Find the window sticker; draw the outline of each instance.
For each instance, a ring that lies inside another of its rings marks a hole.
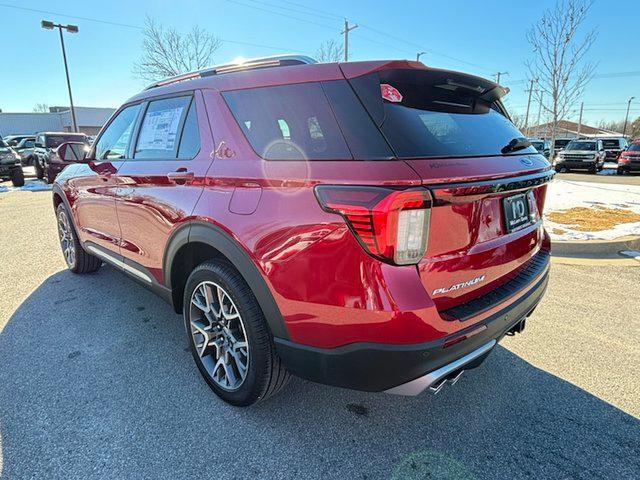
[[[163,150],[172,151],[175,147],[177,133],[181,116],[183,111],[183,107],[148,112],[144,120],[138,144],[137,151],[148,150]]]
[[[388,84],[381,84],[380,86],[381,90],[382,98],[390,102],[397,103],[402,102],[403,97],[401,93],[394,87]]]

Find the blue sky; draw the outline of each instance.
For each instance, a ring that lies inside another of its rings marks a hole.
[[[67,105],[68,98],[57,32],[40,29],[39,20],[44,19],[79,25],[80,33],[65,36],[75,103],[84,106],[117,106],[140,89],[144,83],[132,76],[132,65],[140,56],[141,30],[146,14],[164,24],[186,31],[196,24],[224,40],[222,48],[215,53],[214,63],[224,62],[239,56],[250,57],[286,52],[314,54],[322,42],[331,39],[341,40],[342,16],[362,26],[352,32],[349,43],[352,60],[391,58],[414,58],[417,50],[429,51],[420,59],[428,65],[454,69],[489,77],[496,71],[509,71],[501,83],[511,88],[508,104],[511,111],[523,114],[527,104],[524,61],[532,55],[523,33],[554,1],[487,0],[480,2],[464,0],[446,2],[427,0],[386,1],[366,0],[312,2],[308,0],[183,0],[179,2],[142,0],[136,2],[113,0],[109,2],[22,0],[0,0],[0,42],[5,68],[0,80],[0,108],[4,111],[31,111],[35,104]],[[586,121],[593,123],[601,119],[616,120],[624,117],[627,99],[636,96],[631,112],[633,119],[640,114],[640,66],[637,45],[630,32],[637,31],[640,3],[636,0],[596,0],[584,29],[599,28],[598,38],[589,55],[591,61],[599,62],[598,74],[636,73],[592,80],[584,96]],[[88,18],[129,25],[115,25],[93,22]],[[8,6],[48,11],[44,13],[12,8]],[[531,116],[537,115],[537,108],[533,105]]]

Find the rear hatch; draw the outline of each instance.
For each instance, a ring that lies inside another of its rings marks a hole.
[[[507,91],[494,83],[480,78],[455,72],[429,69],[415,62],[390,62],[386,67],[368,71],[355,65],[346,64],[342,66],[345,76],[396,155],[414,170],[433,195],[427,251],[418,266],[423,284],[441,311],[460,305],[491,291],[513,279],[532,262],[542,246],[544,232],[541,227],[541,218],[547,183],[552,175],[549,163],[529,143],[509,119],[500,100]]]

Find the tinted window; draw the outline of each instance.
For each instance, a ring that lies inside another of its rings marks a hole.
[[[352,85],[398,157],[404,158],[451,157],[461,157],[491,155],[502,155],[501,150],[513,140],[524,136],[501,111],[495,102],[499,99],[494,85],[486,81],[448,72],[412,69],[391,69],[352,80]],[[531,145],[513,152],[514,154],[537,153]]]
[[[628,147],[628,151],[640,151],[640,143],[633,143]]]
[[[307,83],[224,92],[223,95],[237,122],[254,150],[263,158],[277,160],[309,160],[352,159],[351,153],[341,133],[328,101],[319,83]]]
[[[118,159],[125,158],[128,145],[140,107],[140,104],[127,107],[120,112],[104,131],[97,142],[95,148],[95,158],[100,160],[109,159]]]
[[[566,149],[569,150],[580,150],[595,151],[597,146],[597,142],[572,141],[567,144]]]
[[[191,100],[191,96],[162,99],[150,102],[145,114],[140,131],[134,156],[137,159],[161,159],[176,158],[179,142],[179,133],[188,109]]]
[[[46,138],[46,147],[51,148],[55,148],[63,143],[70,142],[86,142],[86,135],[75,135],[71,134],[69,135],[48,135]]]
[[[187,116],[185,120],[178,152],[178,158],[185,159],[193,158],[197,154],[200,149],[200,140],[195,100],[193,100],[189,108]]]
[[[620,143],[618,139],[611,139],[607,140],[602,140],[605,149],[620,149]]]

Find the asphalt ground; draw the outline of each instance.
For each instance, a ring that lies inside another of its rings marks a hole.
[[[524,333],[504,340],[480,368],[465,373],[456,385],[446,387],[436,396],[403,397],[358,392],[318,385],[295,378],[278,396],[248,409],[233,408],[218,400],[198,374],[189,352],[181,318],[157,297],[112,268],[104,265],[97,273],[80,277],[66,271],[58,245],[50,192],[12,192],[0,194],[0,473],[2,479],[185,478],[243,479],[247,478],[452,479],[637,479],[640,475],[640,307],[638,296],[640,267],[553,265],[548,293],[528,323]]]

